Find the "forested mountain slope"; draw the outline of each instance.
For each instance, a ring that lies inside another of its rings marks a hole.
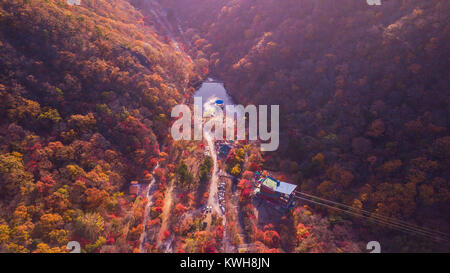
[[[361,0],[262,0],[258,1],[244,0],[223,1],[179,0],[175,8],[186,28],[191,27],[186,32],[194,47],[190,55],[208,59],[212,73],[225,81],[233,96],[242,104],[279,104],[281,111],[281,147],[277,152],[266,154],[266,168],[289,172],[302,190],[354,206],[448,232],[450,138],[448,129],[450,28],[449,24],[450,2],[437,0],[423,1],[416,0],[382,1],[382,6],[370,6]],[[410,237],[388,232],[388,229],[376,229],[386,240],[385,247],[395,251],[416,251],[437,247],[427,243]]]
[[[254,166],[280,174],[286,181],[298,184],[301,191],[429,228],[449,233],[449,163],[450,158],[449,111],[449,26],[450,2],[443,0],[382,0],[382,6],[370,6],[362,0],[81,0],[81,5],[70,5],[64,0],[9,0],[0,2],[0,252],[64,252],[68,241],[79,241],[86,252],[188,251],[215,252],[223,249],[224,234],[242,219],[244,232],[258,238],[255,251],[296,251],[300,252],[359,251],[366,241],[379,240],[384,251],[448,251],[448,246],[350,218],[310,205],[301,204],[291,213],[281,217],[281,224],[258,226],[250,196]],[[201,202],[208,198],[207,184],[212,163],[204,157],[203,144],[195,142],[172,142],[169,136],[171,107],[193,96],[193,84],[209,73],[223,81],[237,102],[244,104],[280,104],[281,145],[278,151],[260,155],[258,151],[248,155],[250,162],[244,171],[230,168],[246,160],[243,142],[227,159],[227,170],[241,180],[237,184],[240,207],[226,226],[217,218],[206,233],[201,220],[189,214],[200,210]],[[129,182],[137,180],[143,187],[138,197],[128,193]],[[151,182],[156,185],[150,201],[146,196]],[[175,248],[168,243],[175,237]],[[151,240],[141,240],[150,234]]]
[[[61,0],[9,0],[0,2],[0,251],[17,252],[55,252],[64,251],[69,240],[81,241],[84,251],[98,251],[105,245],[112,251],[134,251],[139,237],[142,232],[143,200],[130,198],[122,193],[128,191],[129,181],[151,179],[151,172],[161,152],[160,147],[167,137],[171,107],[182,101],[193,73],[192,64],[186,63],[186,57],[163,39],[143,20],[144,16],[127,1],[82,0],[81,6],[72,6]]]

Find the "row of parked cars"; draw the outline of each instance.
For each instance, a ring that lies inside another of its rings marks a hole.
[[[226,183],[223,181],[222,180],[218,186],[218,192],[219,206],[223,214],[224,212],[225,214],[225,191]]]

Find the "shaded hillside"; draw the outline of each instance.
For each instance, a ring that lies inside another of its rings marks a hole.
[[[177,12],[185,25],[193,46],[191,56],[208,58],[212,72],[226,82],[232,94],[240,103],[267,104],[279,104],[281,109],[281,146],[277,152],[266,154],[266,168],[290,172],[303,190],[334,200],[443,231],[448,233],[450,137],[448,130],[449,77],[449,34],[448,18],[450,5],[448,1],[420,1],[416,0],[384,1],[382,6],[367,6],[366,1],[352,0],[337,1],[327,0],[268,0],[254,1],[246,0],[224,1],[179,0]],[[397,251],[423,251],[441,247],[382,229],[371,229],[390,241],[385,243],[385,249]]]

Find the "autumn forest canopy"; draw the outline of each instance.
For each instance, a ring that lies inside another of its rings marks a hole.
[[[0,252],[65,252],[68,241],[79,241],[84,252],[366,252],[366,242],[376,239],[386,252],[449,252],[449,244],[403,232],[346,215],[314,204],[297,201],[288,211],[275,211],[261,201],[255,191],[258,178],[269,176],[296,185],[299,191],[445,234],[450,234],[450,163],[449,104],[450,2],[443,0],[384,0],[380,6],[370,6],[363,0],[83,0],[78,5],[62,0],[0,0]],[[236,141],[223,150],[222,144],[203,141],[175,141],[170,137],[171,109],[178,104],[190,104],[196,90],[207,77],[219,78],[237,104],[280,105],[280,148],[273,152],[261,152],[252,141]]]

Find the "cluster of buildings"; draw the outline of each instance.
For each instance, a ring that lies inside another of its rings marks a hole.
[[[295,192],[297,185],[281,181],[280,181],[269,175],[265,176],[261,175],[257,172],[255,172],[255,188],[253,193],[255,197],[262,199],[268,202],[276,208],[283,210],[289,210],[296,206],[295,197]],[[215,147],[218,152],[218,157],[221,159],[226,159],[233,147],[233,141],[219,141],[219,140],[215,142]]]

